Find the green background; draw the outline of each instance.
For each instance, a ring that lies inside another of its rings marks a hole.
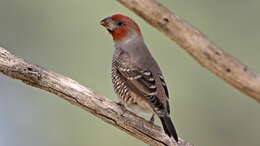
[[[260,146],[260,128],[260,105],[254,100],[249,98],[232,87],[201,66],[178,46],[133,13],[115,1],[101,0],[0,0],[0,45],[6,48],[14,54],[34,63],[69,77],[116,101],[112,88],[110,73],[111,59],[113,47],[112,39],[103,27],[98,24],[101,19],[115,13],[122,13],[131,17],[138,22],[142,30],[145,40],[150,48],[153,55],[158,61],[165,76],[171,96],[172,117],[180,136],[197,146]],[[10,79],[0,73],[0,146],[123,146],[143,146],[143,143],[115,128],[77,107],[47,92],[27,86],[19,81]],[[174,0],[161,0],[167,7],[202,31],[227,52],[236,57],[256,72],[260,72],[259,62],[260,58],[259,38],[260,32],[260,0],[198,0],[194,1]]]

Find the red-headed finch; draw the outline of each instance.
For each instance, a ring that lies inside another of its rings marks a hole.
[[[102,20],[100,24],[106,28],[112,36],[114,41],[115,47],[113,55],[112,64],[112,80],[115,92],[117,95],[121,103],[129,110],[135,113],[145,113],[151,115],[151,121],[155,120],[154,119],[154,115],[157,115],[160,119],[162,123],[164,131],[169,137],[173,137],[178,142],[178,137],[175,129],[170,117],[169,96],[165,80],[160,69],[158,64],[152,56],[143,39],[140,29],[136,23],[130,18],[126,16],[120,14],[116,14]]]

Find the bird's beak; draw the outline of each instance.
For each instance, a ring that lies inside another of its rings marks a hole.
[[[105,18],[100,21],[100,25],[104,26],[110,33],[113,31],[114,27],[113,21],[111,17],[107,17]]]
[[[103,19],[100,21],[100,23],[101,25],[105,27],[106,27],[111,20],[112,20],[111,17],[107,17]]]

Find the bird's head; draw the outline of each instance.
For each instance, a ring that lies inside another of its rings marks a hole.
[[[121,14],[116,14],[109,17],[107,17],[100,21],[100,24],[105,27],[112,36],[114,41],[120,41],[132,35],[136,35],[142,37],[141,32],[137,24],[130,18]]]

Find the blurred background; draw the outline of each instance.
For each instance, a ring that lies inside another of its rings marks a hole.
[[[115,1],[99,0],[82,0],[0,0],[0,46],[5,47],[14,54],[28,61],[72,78],[84,85],[116,101],[112,88],[110,73],[111,59],[113,47],[112,39],[103,27],[98,24],[101,19],[115,13],[122,13],[131,17],[138,22],[143,32],[144,38],[161,67],[166,79],[171,96],[172,117],[180,136],[197,146],[259,146],[260,116],[260,106],[256,101],[246,96],[230,86],[194,61],[191,57],[178,46],[130,11]],[[77,107],[70,104],[66,101],[44,91],[29,86],[0,74],[0,146],[123,146],[141,146],[146,145]],[[260,40],[260,21],[259,17],[260,9],[260,0],[231,0],[227,1],[213,0],[198,0],[194,1],[172,0],[160,0],[163,4],[180,16],[198,28],[227,52],[236,57],[255,71],[260,73],[260,68],[259,64],[260,56],[259,44]]]

